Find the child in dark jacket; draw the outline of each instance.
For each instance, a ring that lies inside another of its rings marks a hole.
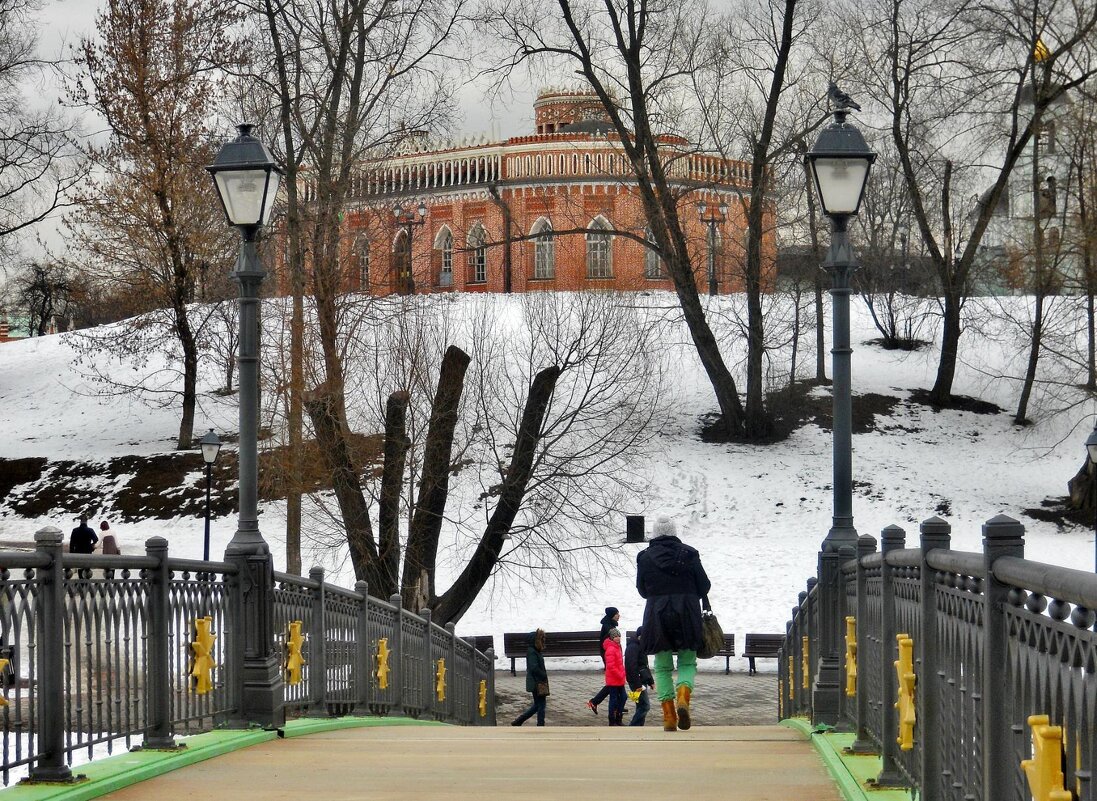
[[[636,705],[634,713],[628,726],[643,726],[650,707],[650,700],[648,696],[648,689],[654,689],[654,679],[648,665],[648,661],[640,646],[640,638],[642,631],[642,626],[636,631],[634,636],[629,637],[624,654],[625,669],[629,692],[629,697],[633,699]]]
[[[615,628],[609,631],[606,638],[603,642],[603,650],[605,658],[605,684],[609,689],[609,701],[608,724],[612,726],[622,726],[626,695],[625,685],[626,677],[621,644],[621,632]]]

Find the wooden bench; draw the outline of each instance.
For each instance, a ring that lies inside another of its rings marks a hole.
[[[741,656],[748,658],[749,662],[748,674],[756,674],[755,658],[776,658],[784,642],[785,636],[781,634],[746,633],[745,648]]]
[[[546,657],[553,656],[601,656],[601,645],[598,629],[588,631],[576,631],[546,632],[542,655]],[[511,659],[511,675],[516,675],[515,663],[517,658],[525,658],[529,643],[530,631],[521,633],[504,633],[504,648],[505,656]]]
[[[546,632],[543,656],[601,656],[601,644],[598,630],[584,631]],[[511,659],[511,674],[516,676],[516,658],[525,658],[530,633],[526,633],[504,633],[504,648],[505,656]],[[713,657],[725,657],[725,674],[730,673],[730,657],[735,656],[734,643],[734,634],[724,634],[725,647],[718,652]],[[627,638],[635,635],[635,631],[627,631]]]
[[[477,651],[486,652],[489,648],[493,648],[493,635],[475,635],[465,636],[461,638],[473,646]]]

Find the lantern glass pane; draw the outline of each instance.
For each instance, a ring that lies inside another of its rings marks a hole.
[[[221,445],[220,443],[212,444],[202,443],[201,448],[203,456],[204,462],[208,464],[213,464],[215,461],[219,452]]]
[[[866,159],[850,159],[826,157],[819,157],[814,160],[813,164],[819,191],[825,211],[830,214],[852,214],[857,211],[860,198],[866,182],[869,164]]]
[[[269,223],[280,183],[281,175],[277,172],[272,170],[267,177],[267,188],[261,223],[266,226]]]
[[[216,172],[214,176],[219,193],[225,206],[230,223],[234,225],[259,225],[262,221],[263,203],[267,180],[267,171],[262,169],[252,170],[228,170]]]

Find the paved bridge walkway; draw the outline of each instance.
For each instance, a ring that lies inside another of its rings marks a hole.
[[[153,799],[223,798],[235,801],[299,801],[303,798],[321,798],[328,801],[373,800],[487,801],[506,798],[577,801],[622,798],[703,798],[735,801],[840,801],[837,788],[811,744],[798,732],[778,726],[696,726],[688,732],[665,733],[660,728],[522,727],[470,728],[436,725],[386,726],[329,731],[301,737],[271,740],[186,767],[101,797],[129,801]]]

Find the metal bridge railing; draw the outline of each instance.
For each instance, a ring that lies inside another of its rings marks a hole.
[[[905,548],[905,532],[894,525],[883,530],[878,553],[874,537],[860,537],[857,555],[843,564],[835,609],[824,609],[814,578],[793,611],[780,659],[778,712],[783,716],[804,715],[856,734],[851,751],[878,754],[882,764],[875,785],[916,788],[920,801],[1025,801],[1034,797],[1097,801],[1093,774],[1097,760],[1097,574],[1024,560],[1024,526],[1002,515],[983,525],[984,553],[950,551],[950,525],[936,517],[921,523],[920,548]],[[808,629],[824,630],[829,615],[840,616],[854,636],[846,645],[841,705],[836,720],[819,720],[821,646],[815,646]]]
[[[6,786],[16,774],[28,773],[31,780],[68,781],[74,755],[110,754],[117,748],[176,748],[175,736],[246,724],[239,713],[242,682],[242,590],[236,564],[169,558],[167,540],[151,537],[143,555],[98,556],[62,553],[61,531],[48,527],[37,533],[35,551],[0,552],[0,777]],[[292,713],[319,716],[356,714],[403,715],[471,725],[495,725],[493,652],[481,653],[455,635],[452,623],[443,628],[401,608],[399,595],[385,601],[370,597],[362,581],[352,591],[325,583],[323,571],[315,568],[307,579],[276,572],[270,600],[277,649],[283,658],[282,704]]]

